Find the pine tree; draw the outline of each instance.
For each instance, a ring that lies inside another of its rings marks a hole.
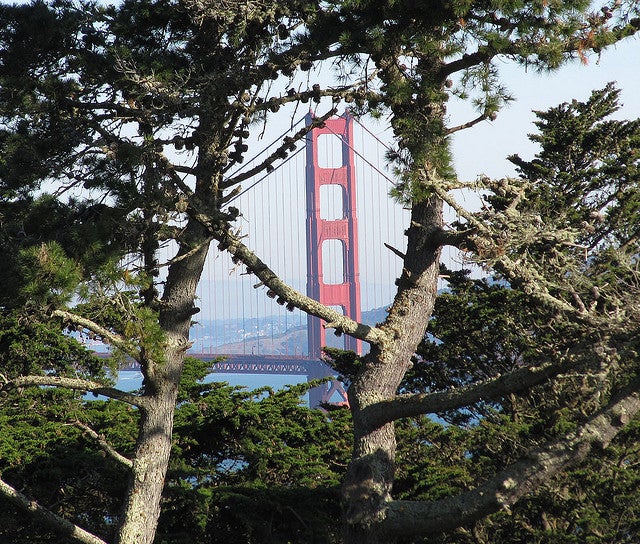
[[[61,332],[71,330],[109,344],[115,354],[138,361],[144,374],[144,390],[138,395],[121,392],[98,379],[90,380],[68,368],[63,372],[51,363],[43,365],[40,375],[8,377],[7,391],[21,385],[47,385],[98,392],[138,408],[140,416],[136,447],[130,452],[129,485],[117,523],[115,542],[153,542],[169,458],[176,397],[195,306],[195,291],[214,232],[236,219],[238,210],[228,205],[229,194],[244,178],[224,178],[231,167],[243,161],[251,123],[265,119],[285,104],[310,99],[312,88],[282,95],[271,90],[270,83],[283,74],[291,75],[302,60],[315,60],[300,44],[300,25],[314,18],[319,8],[312,2],[222,3],[133,0],[114,5],[64,1],[0,7],[0,175],[2,196],[2,248],[9,256],[5,275],[12,290],[2,297],[2,311],[25,313]],[[100,538],[38,508],[35,513],[65,534],[86,542],[101,542]],[[171,263],[159,262],[159,247],[171,239],[180,248]],[[286,141],[254,171],[267,170],[293,142]],[[32,501],[10,487],[2,487],[21,507]],[[160,276],[161,266],[169,270],[166,278]],[[304,139],[305,129],[294,140]]]
[[[570,321],[558,314],[556,306],[538,304],[524,285],[509,284],[499,272],[488,280],[470,280],[465,273],[446,271],[450,289],[438,298],[429,327],[430,334],[419,349],[419,358],[402,385],[406,392],[469,388],[493,375],[507,375],[523,368],[555,365],[567,368],[555,379],[520,392],[479,399],[463,408],[439,413],[450,425],[438,433],[426,434],[423,457],[438,459],[440,450],[449,454],[429,471],[404,465],[405,461],[420,462],[406,445],[401,448],[399,486],[404,497],[434,500],[471,488],[510,465],[524,453],[578,429],[636,377],[637,328],[628,320],[634,313],[636,292],[627,267],[635,261],[637,220],[633,204],[637,198],[639,122],[611,119],[618,108],[619,91],[611,85],[594,92],[588,101],[565,103],[538,114],[538,132],[530,137],[541,149],[529,162],[514,154],[511,158],[521,172],[518,203],[510,208],[510,221],[524,217],[536,219],[520,229],[526,240],[509,241],[504,250],[516,252],[540,278],[554,278],[555,295],[563,292],[561,281],[566,280],[578,305],[590,308],[592,317]],[[638,475],[631,469],[637,458],[637,415],[606,449],[595,447],[577,467],[544,480],[540,489],[501,512],[442,536],[440,542],[626,542],[637,533],[637,514],[630,497]],[[613,300],[620,311],[619,319],[586,323]],[[497,193],[487,197],[495,211],[507,209],[513,202]],[[554,243],[545,233],[557,235],[559,243]],[[560,265],[568,277],[558,276]]]

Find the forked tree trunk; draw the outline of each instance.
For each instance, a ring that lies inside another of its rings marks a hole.
[[[133,467],[118,533],[116,544],[153,544],[160,513],[162,494],[170,456],[174,414],[178,388],[183,369],[185,352],[189,345],[188,341],[196,289],[201,276],[208,250],[208,237],[203,227],[198,223],[190,222],[180,254],[186,256],[171,265],[164,290],[160,314],[160,325],[165,334],[164,361],[149,361],[143,368],[145,393],[142,401],[140,427],[133,460]]]
[[[394,542],[394,535],[387,534],[384,528],[385,508],[391,498],[396,450],[395,434],[393,422],[376,428],[368,424],[368,412],[375,403],[394,397],[402,379],[411,365],[411,358],[423,337],[435,303],[439,270],[440,249],[437,241],[442,228],[442,202],[434,196],[413,207],[411,225],[408,231],[408,249],[397,295],[382,328],[389,332],[394,339],[385,344],[373,347],[365,362],[364,368],[356,377],[349,389],[354,428],[354,451],[343,489],[345,525],[345,540],[347,544],[378,544]]]

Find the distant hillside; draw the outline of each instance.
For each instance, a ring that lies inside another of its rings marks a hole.
[[[258,354],[281,355],[307,355],[307,334],[306,327],[296,327],[284,333],[270,336],[254,336],[245,338],[241,341],[228,343],[211,348],[211,353],[238,354]]]
[[[386,319],[387,315],[387,306],[366,311],[362,313],[362,319],[363,323],[370,326],[374,326],[382,322]]]
[[[281,355],[307,355],[308,350],[306,326],[298,326],[290,328],[284,332],[265,332],[266,326],[264,330],[257,330],[255,334],[245,336],[242,340],[227,342],[208,348],[206,352],[226,354],[258,354]],[[362,321],[368,325],[374,325],[384,320],[387,314],[385,307],[363,312]],[[231,335],[234,324],[225,323],[216,325]],[[333,335],[327,337],[328,343],[333,345]],[[269,318],[264,318],[263,322],[269,322]],[[275,317],[274,321],[282,318]],[[271,325],[270,329],[276,328]]]

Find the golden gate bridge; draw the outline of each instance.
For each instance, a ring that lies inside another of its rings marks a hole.
[[[362,321],[363,309],[378,309],[378,316],[392,300],[394,281],[400,272],[402,262],[387,246],[404,250],[404,235],[408,212],[388,196],[394,179],[386,172],[385,146],[381,139],[346,112],[342,116],[330,118],[307,134],[304,146],[296,149],[271,172],[246,181],[249,185],[228,202],[240,210],[238,227],[252,249],[266,260],[271,268],[296,289],[358,321]],[[188,355],[210,362],[215,373],[254,374],[281,374],[306,377],[308,381],[336,375],[322,360],[322,347],[327,345],[362,353],[362,343],[350,337],[328,336],[320,319],[287,308],[282,300],[275,299],[237,266],[222,252],[211,253],[198,291],[199,321],[192,330],[193,347]],[[331,380],[309,392],[311,407],[326,402],[347,402],[346,393],[339,382]],[[230,175],[247,171],[286,136],[286,132]],[[287,129],[292,132],[301,122],[311,123],[314,115],[310,113]]]

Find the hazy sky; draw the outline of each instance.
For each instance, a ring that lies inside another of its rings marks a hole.
[[[505,157],[516,152],[524,158],[532,158],[537,147],[528,140],[527,134],[535,131],[533,109],[541,110],[575,98],[583,101],[594,90],[615,79],[621,89],[624,106],[619,115],[629,118],[640,117],[640,40],[633,39],[604,52],[599,61],[594,56],[588,65],[573,63],[554,73],[539,74],[516,65],[504,63],[502,69],[503,81],[516,100],[503,110],[494,122],[487,121],[456,134],[453,141],[453,153],[459,178],[471,181],[482,173],[497,178],[514,174],[514,167]],[[241,226],[248,235],[247,242],[268,260],[271,265],[299,288],[303,290],[305,270],[285,272],[286,268],[304,261],[304,239],[292,240],[289,248],[284,233],[304,233],[304,176],[300,166],[284,173],[276,170],[274,179],[261,184],[251,202],[240,206],[244,213]],[[361,246],[360,257],[360,275],[364,310],[388,303],[401,263],[383,245],[383,241],[402,249],[405,220],[398,220],[396,211],[379,206],[391,186],[366,164],[358,173],[358,216]],[[477,117],[477,113],[467,104],[452,99],[449,104],[450,127]],[[291,123],[285,112],[281,112],[270,120],[264,139],[257,143],[258,149],[271,140],[270,134],[278,135]],[[384,172],[384,151],[372,139],[355,145]],[[233,289],[219,282],[229,280],[228,265],[222,260],[216,283],[220,297]],[[387,119],[365,122],[371,131],[388,140]],[[446,250],[443,257],[451,267],[462,266],[455,252]],[[243,296],[239,305],[230,300],[222,306],[230,308],[255,304]],[[474,195],[465,195],[465,204],[476,208],[479,201]],[[323,78],[322,73],[312,74],[310,83]],[[295,115],[296,120],[306,112],[300,107]],[[375,272],[375,279],[371,279],[371,272]]]
[[[533,110],[542,110],[573,99],[585,100],[592,90],[604,87],[609,81],[615,81],[622,91],[621,100],[624,105],[618,115],[624,118],[640,118],[640,38],[631,38],[603,52],[600,59],[592,57],[588,65],[575,62],[553,73],[539,74],[532,71],[526,72],[523,67],[505,63],[502,70],[503,81],[516,100],[501,112],[495,122],[486,121],[470,129],[457,133],[453,140],[453,151],[458,174],[461,179],[472,180],[479,174],[485,174],[491,177],[500,177],[514,173],[513,166],[505,157],[516,152],[524,158],[530,158],[536,151],[536,146],[529,141],[526,135],[535,131]],[[474,118],[474,110],[460,103],[451,105],[452,126]]]

